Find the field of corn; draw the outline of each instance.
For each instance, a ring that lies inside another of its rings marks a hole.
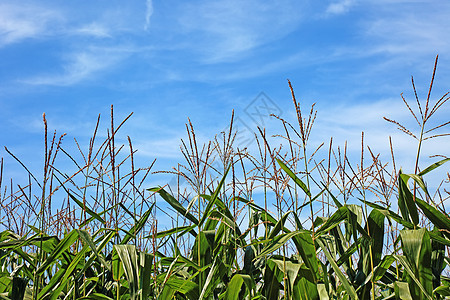
[[[450,183],[448,149],[440,149],[431,165],[419,166],[423,144],[428,140],[449,138],[445,130],[450,121],[435,123],[433,117],[448,101],[449,93],[437,98],[431,97],[437,62],[437,57],[426,99],[418,98],[413,80],[414,101],[400,97],[417,126],[409,129],[396,120],[384,119],[417,141],[416,160],[409,162],[415,173],[405,174],[397,166],[391,140],[390,160],[385,162],[366,144],[362,132],[360,159],[349,158],[346,147],[336,147],[331,139],[311,149],[309,142],[316,116],[314,105],[305,110],[296,99],[290,81],[289,86],[298,123],[292,124],[276,115],[285,131],[270,137],[262,127],[255,133],[256,153],[235,146],[234,113],[227,130],[208,143],[199,144],[191,121],[186,125],[187,137],[180,146],[185,161],[168,171],[153,170],[154,161],[145,167],[135,166],[135,152],[131,139],[120,136],[120,129],[131,115],[119,124],[115,121],[112,107],[106,138],[99,140],[100,115],[87,148],[76,142],[78,152],[72,154],[64,147],[63,136],[49,135],[45,118],[43,175],[38,176],[30,171],[24,162],[6,147],[8,154],[25,170],[28,179],[23,183],[7,178],[2,158],[0,169],[0,299],[338,299],[450,299],[450,219],[447,213]],[[154,173],[171,174],[174,183],[161,186],[148,186]],[[59,158],[71,163],[67,170],[58,167]],[[437,182],[429,182],[430,173],[442,176]],[[169,220],[171,227],[158,225],[158,220]]]

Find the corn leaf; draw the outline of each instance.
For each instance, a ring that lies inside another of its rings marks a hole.
[[[305,183],[292,172],[279,158],[276,159],[281,168],[287,173],[302,190],[310,197],[311,197],[311,193],[307,187]]]
[[[168,193],[162,188],[158,187],[154,187],[156,188],[152,188],[148,189],[149,191],[156,192],[171,206],[182,215],[192,222],[198,225],[198,220],[181,205],[178,200]]]
[[[348,295],[351,299],[356,300],[358,299],[358,295],[353,287],[350,283],[348,279],[342,272],[339,268],[335,260],[332,256],[328,250],[326,246],[321,239],[322,238],[319,238],[315,240],[322,250],[331,266],[341,282],[342,282],[344,288],[348,294]]]

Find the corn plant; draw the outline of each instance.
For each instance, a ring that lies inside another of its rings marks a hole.
[[[430,125],[432,118],[449,99],[447,92],[433,104],[431,97],[437,63],[437,56],[426,100],[421,102],[412,79],[416,108],[401,97],[419,129],[410,129],[395,120],[385,118],[418,142],[413,173],[409,174],[397,169],[391,140],[391,163],[385,163],[364,142],[364,132],[361,136],[361,159],[355,162],[347,155],[347,147],[334,147],[331,139],[326,153],[323,142],[311,151],[309,138],[317,115],[313,105],[306,115],[288,82],[297,118],[296,126],[276,115],[285,131],[272,137],[265,128],[259,128],[255,136],[258,153],[235,147],[234,111],[227,131],[203,145],[198,144],[192,122],[186,125],[188,140],[182,141],[181,150],[185,161],[172,170],[155,173],[176,175],[178,186],[145,186],[154,163],[145,168],[136,168],[134,161],[135,151],[130,137],[122,137],[119,130],[130,116],[116,126],[113,108],[104,141],[98,142],[99,118],[85,152],[80,142],[75,140],[77,152],[70,154],[63,142],[64,135],[49,139],[47,122],[44,115],[44,174],[40,180],[7,148],[8,153],[24,168],[28,178],[26,184],[4,185],[3,158],[0,165],[1,208],[0,213],[0,299],[9,299],[325,299],[450,299],[449,257],[450,223],[445,204],[450,195],[445,188],[450,176],[445,170],[449,158],[443,157],[424,168],[420,165],[423,143],[432,138],[445,138],[449,134],[442,131],[450,122]],[[427,184],[430,174],[444,170],[446,177],[439,183]],[[72,162],[74,167],[64,171],[58,168],[58,158]],[[161,216],[170,219],[172,226],[164,229],[157,223]],[[189,184],[181,188],[181,179]],[[284,144],[275,145],[280,137]]]

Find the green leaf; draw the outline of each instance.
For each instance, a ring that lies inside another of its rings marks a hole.
[[[376,267],[373,274],[373,280],[374,282],[378,282],[384,275],[389,268],[395,260],[395,258],[394,257],[390,255],[386,255],[380,262]]]
[[[98,293],[94,293],[86,297],[78,298],[81,300],[114,300],[114,299],[102,294]]]
[[[416,276],[414,272],[414,266],[411,265],[409,261],[405,256],[399,255],[393,255],[400,264],[402,264],[408,275],[408,279],[411,279],[422,292],[424,294],[419,294],[419,296],[415,296],[414,300],[417,299],[423,299],[422,295],[423,296],[430,300],[432,300],[431,296],[427,293],[425,289],[422,285],[418,278]],[[412,287],[416,288],[415,287],[412,282],[408,282],[409,288],[409,289]]]
[[[83,204],[82,202],[78,200],[67,190],[69,196],[81,209],[85,211],[92,217],[96,219],[104,225],[106,224],[105,220],[104,220],[95,212],[91,210],[88,206]]]
[[[344,220],[348,217],[349,211],[347,207],[343,206],[336,210],[333,214],[316,232],[315,237],[317,237],[328,232],[328,231],[337,226]]]
[[[343,206],[338,200],[331,192],[328,188],[328,187],[324,185],[324,187],[328,192],[328,193],[332,198],[334,202],[338,209],[339,208]]]
[[[264,269],[264,276],[263,285],[261,290],[262,294],[265,298],[262,299],[279,299],[280,290],[284,289],[281,283],[283,281],[284,273],[280,271],[273,261],[268,260]]]
[[[276,237],[277,234],[283,229],[284,229],[284,225],[287,219],[287,218],[291,212],[292,211],[289,211],[283,215],[278,222],[277,222],[272,230],[269,235],[268,238],[270,240]],[[286,228],[285,232],[289,232]]]
[[[282,273],[287,277],[289,285],[289,290],[294,290],[294,286],[296,282],[296,280],[299,276],[299,272],[302,266],[303,265],[299,263],[295,263],[289,260],[285,259],[275,259],[273,258],[269,260],[275,263],[275,264]],[[310,270],[305,267],[306,274],[307,273],[309,273],[308,276],[311,280],[311,281],[315,286],[314,280],[311,275]]]
[[[154,256],[150,254],[141,252],[139,253],[140,257],[139,261],[140,265],[140,284],[142,288],[142,299],[148,299],[149,296],[152,291],[151,280],[152,282],[152,276],[153,258]]]
[[[402,242],[402,250],[411,267],[412,275],[408,274],[412,277],[417,278],[420,282],[420,284],[423,288],[418,289],[411,281],[410,285],[410,291],[412,296],[416,299],[422,299],[422,292],[427,295],[431,295],[433,290],[431,266],[431,254],[432,250],[431,245],[431,241],[428,232],[425,228],[422,228],[417,230],[401,230],[400,234]]]
[[[83,242],[92,250],[95,255],[99,260],[103,266],[108,267],[108,265],[104,257],[99,252],[92,238],[88,232],[84,230],[77,230],[80,237]]]
[[[356,274],[355,283],[360,286],[359,295],[360,299],[369,299],[372,286],[366,279],[372,275],[375,268],[379,263],[383,254],[384,230],[384,215],[376,209],[373,209],[369,215],[366,226],[366,229],[371,238],[367,239],[363,239],[361,242],[361,253],[358,265],[358,270]]]
[[[175,276],[170,276],[164,285],[164,290],[166,290],[173,291],[173,295],[176,292],[180,293],[187,296],[189,298],[187,299],[195,300],[199,299],[199,295],[198,290],[199,288],[197,284],[189,280],[185,280],[177,277]],[[158,298],[161,299],[170,299],[172,298],[168,298],[163,294]],[[158,279],[158,283],[162,283],[160,279],[164,277],[159,277]],[[160,274],[163,275],[165,274]]]
[[[419,186],[425,193],[427,196],[428,198],[429,196],[429,194],[427,188],[423,179],[421,176],[413,174],[403,174],[401,175],[405,177],[403,178],[412,178]]]
[[[192,222],[198,225],[198,220],[181,205],[178,201],[178,200],[168,193],[162,188],[158,187],[154,187],[156,188],[152,188],[148,189],[149,191],[156,192],[170,205],[177,211],[182,215]]]
[[[22,278],[14,276],[12,282],[12,288],[10,296],[11,300],[23,300],[26,288],[29,280],[25,278]]]
[[[414,229],[414,224],[413,224],[409,221],[407,221],[404,219],[399,215],[394,212],[379,205],[371,202],[362,200],[362,202],[366,204],[370,207],[376,209],[384,215],[390,219],[391,219],[402,225],[406,228],[410,229]]]
[[[450,238],[450,218],[446,215],[439,211],[434,207],[430,205],[424,201],[420,199],[416,198],[416,203],[423,212],[427,217],[434,225],[440,229],[443,229],[444,234],[449,238]]]
[[[450,161],[450,158],[446,158],[431,165],[422,171],[417,175],[422,176],[437,168],[438,167],[447,162]]]
[[[235,274],[232,278],[227,287],[226,292],[224,298],[226,300],[237,300],[239,299],[239,295],[243,284],[244,284],[244,280],[242,276],[239,274]]]
[[[74,242],[78,239],[79,235],[77,230],[74,230],[65,236],[63,240],[59,243],[58,244],[50,255],[42,264],[38,269],[36,273],[40,275],[50,266],[55,263],[58,258],[67,250],[68,250],[70,246],[72,246]]]
[[[394,288],[396,299],[409,300],[413,300],[410,293],[409,287],[407,282],[403,282],[397,281],[394,284]]]
[[[434,291],[434,294],[438,294],[444,297],[449,297],[450,295],[450,287],[448,286],[441,286],[437,287]]]
[[[201,269],[199,265],[188,259],[180,255],[179,255],[175,258],[171,257],[167,257],[161,258],[160,263],[165,266],[170,265],[175,261],[175,266],[187,266],[192,268],[198,271]]]
[[[385,233],[384,224],[384,220],[385,216],[382,213],[375,209],[373,209],[369,215],[368,221],[368,233],[371,238],[371,243],[373,259],[373,266],[378,265],[381,260],[382,255],[383,251],[384,239],[384,231]]]
[[[226,178],[227,175],[230,169],[230,165],[227,169],[213,194],[209,200],[209,201],[203,212],[203,215],[198,225],[199,227],[202,226],[205,221],[209,216],[211,210],[214,205],[223,186],[225,182]]]
[[[261,252],[256,258],[257,259],[271,253],[275,251],[281,247],[289,240],[294,237],[294,236],[299,235],[305,232],[304,230],[296,230],[298,231],[294,231],[287,233],[285,233],[278,235],[272,239],[268,240],[267,239],[268,244]]]
[[[207,277],[204,283],[203,288],[200,295],[199,300],[205,299],[209,299],[211,298],[211,294],[213,290],[218,284],[218,283],[222,281],[222,277],[228,272],[228,268],[222,262],[220,257],[216,256],[212,265],[210,269]]]
[[[358,295],[353,287],[350,283],[348,279],[342,272],[339,268],[335,260],[329,252],[326,246],[321,239],[322,238],[319,238],[315,240],[322,250],[331,266],[341,282],[344,288],[347,292],[350,298],[354,300],[358,300]]]
[[[301,181],[301,179],[296,176],[281,160],[277,158],[278,159],[276,159],[281,168],[287,173],[302,190],[310,197],[311,197],[311,194],[309,190],[305,184]]]
[[[124,272],[126,277],[129,284],[130,292],[130,296],[132,300],[138,299],[139,285],[138,264],[138,260],[136,251],[136,247],[133,245],[113,245],[121,261],[124,268]]]
[[[409,176],[401,173],[400,171],[398,180],[399,184],[399,195],[398,204],[402,214],[403,218],[409,221],[409,216],[416,227],[419,222],[418,210],[415,204],[414,198],[412,194],[407,185],[407,183]]]
[[[136,224],[130,229],[128,234],[124,237],[120,244],[124,244],[128,243],[128,241],[135,237],[142,229],[147,221],[152,211],[155,204],[154,202],[150,207],[142,216]]]
[[[72,273],[78,265],[82,258],[84,258],[87,250],[89,246],[85,246],[75,257],[71,262],[69,266],[65,270],[64,268],[59,270],[53,276],[48,284],[40,291],[38,295],[38,299],[45,298],[47,293],[51,292],[51,295],[55,295],[55,298],[59,296],[62,287],[67,284],[67,280]]]
[[[317,284],[311,276],[311,272],[306,266],[305,264],[302,264],[297,276],[295,279],[295,283],[292,289],[293,291],[291,298],[301,300],[315,300],[324,299],[319,297],[320,294],[318,289],[319,289],[320,284]],[[325,299],[329,298],[326,295],[324,298]],[[326,294],[326,289],[325,292]]]
[[[192,229],[196,227],[196,225],[193,225],[189,226],[182,226],[176,227],[163,231],[161,231],[156,234],[156,238],[163,238],[167,236],[171,236],[179,232],[183,232],[187,229]],[[151,238],[152,236],[153,235],[149,235],[145,237],[143,238]]]
[[[305,264],[308,268],[311,273],[311,276],[314,283],[318,283],[317,282],[319,276],[318,267],[318,260],[316,254],[316,249],[314,245],[314,242],[309,231],[300,230],[299,234],[294,236],[293,239],[297,249]]]

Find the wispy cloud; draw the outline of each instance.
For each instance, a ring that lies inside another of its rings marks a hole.
[[[407,108],[399,97],[370,102],[355,104],[341,104],[321,106],[319,104],[319,109],[311,141],[318,146],[322,142],[329,142],[329,138],[333,136],[333,145],[343,147],[346,142],[349,155],[358,155],[361,150],[361,133],[364,132],[364,137],[365,145],[370,147],[375,155],[381,153],[381,159],[386,162],[391,159],[389,137],[391,137],[398,167],[410,168],[405,172],[413,172],[412,168],[414,163],[418,141],[412,137],[398,130],[395,125],[387,122],[382,118],[385,117],[396,120],[418,135],[420,129]],[[429,156],[437,154],[446,155],[445,151],[450,144],[450,140],[443,138],[426,140],[423,144],[423,149],[421,153],[422,160],[425,162],[422,166],[428,164]],[[432,128],[435,121],[433,118],[427,128]],[[443,108],[442,115],[448,114],[448,108]]]
[[[185,45],[200,52],[203,61],[209,63],[216,63],[226,61],[234,61],[250,50],[275,40],[280,39],[295,30],[302,17],[301,5],[295,2],[286,0],[268,4],[255,1],[222,1],[195,3],[184,6],[183,10],[180,14],[179,21],[186,33],[187,40]],[[189,40],[193,35],[193,39]]]
[[[57,30],[57,24],[63,22],[61,14],[56,11],[36,6],[19,4],[14,5],[10,4],[0,4],[0,47],[3,46],[21,41],[28,38],[36,38],[48,35],[50,31]]]
[[[144,29],[147,30],[149,29],[151,18],[153,14],[154,10],[153,8],[153,4],[152,0],[147,0],[146,3],[146,7],[145,22]]]
[[[430,52],[440,52],[449,51],[449,45],[446,41],[450,38],[450,35],[447,29],[450,24],[448,17],[450,10],[450,6],[443,4],[439,11],[428,9],[423,9],[419,11],[408,9],[398,9],[399,13],[394,15],[379,15],[378,18],[369,20],[366,24],[366,34],[379,46],[374,48],[378,51],[383,51],[390,54],[404,54],[415,55]]]
[[[105,26],[96,22],[95,22],[88,24],[75,29],[74,33],[78,34],[95,37],[102,38],[108,38],[112,36],[110,30]]]
[[[42,85],[65,86],[72,85],[87,79],[111,67],[129,56],[134,50],[130,48],[113,48],[91,47],[89,49],[78,52],[73,52],[66,57],[63,69],[59,74],[46,74],[40,75],[23,80],[24,83],[35,85]]]
[[[330,4],[327,8],[326,10],[326,14],[331,15],[337,15],[342,14],[348,12],[355,2],[354,0],[341,0]]]
[[[136,28],[142,30],[142,22],[129,17],[137,12],[137,7],[133,5],[112,6],[105,9],[94,4],[89,6],[95,14],[80,15],[76,13],[72,15],[71,8],[63,5],[50,7],[44,3],[38,4],[19,4],[12,2],[5,4],[0,4],[0,47],[25,41],[26,39],[35,38],[45,39],[44,43],[50,45],[52,51],[43,51],[41,57],[46,59],[52,67],[53,71],[31,69],[28,73],[26,79],[15,80],[19,82],[34,85],[69,86],[93,77],[98,74],[109,69],[129,56],[136,49],[124,45],[124,36],[136,35]],[[145,23],[146,29],[149,25],[152,12],[152,1],[148,0],[146,4]],[[26,47],[26,42],[20,46]]]

